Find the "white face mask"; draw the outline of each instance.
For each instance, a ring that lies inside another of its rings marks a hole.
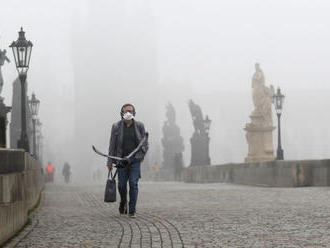
[[[124,112],[123,118],[126,120],[132,120],[134,118],[133,114],[129,113],[131,112],[126,112],[125,114]]]

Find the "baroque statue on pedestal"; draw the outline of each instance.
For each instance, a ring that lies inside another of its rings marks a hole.
[[[273,125],[272,112],[273,97],[275,92],[273,87],[271,84],[268,88],[265,84],[265,76],[258,63],[255,63],[255,71],[252,78],[252,97],[254,108],[250,116],[251,122],[246,124],[245,131],[246,129],[246,138],[248,143],[249,149],[248,155],[245,160],[247,162],[253,162],[273,160],[274,156],[273,140],[272,133],[274,129]]]
[[[199,105],[195,104],[191,99],[189,102],[189,107],[191,114],[195,131],[194,132],[192,137],[190,141],[191,143],[191,166],[208,165],[211,163],[209,153],[209,143],[210,139],[209,136],[209,132],[211,121],[207,115],[204,120],[203,116],[202,111]]]
[[[181,165],[177,163],[177,157],[182,157],[182,153],[184,150],[183,138],[181,137],[179,128],[175,122],[176,118],[175,114],[175,110],[172,104],[168,104],[166,108],[167,108],[166,114],[167,120],[165,121],[162,129],[163,133],[162,143],[163,147],[163,167],[169,169],[180,169]]]

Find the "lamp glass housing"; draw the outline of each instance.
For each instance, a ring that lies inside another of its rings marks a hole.
[[[34,93],[33,92],[31,99],[30,101],[29,99],[29,105],[31,113],[33,118],[36,118],[37,114],[38,114],[40,102],[36,97]]]
[[[274,96],[273,95],[275,104],[275,109],[277,113],[277,114],[281,114],[282,112],[284,100],[284,96],[285,97],[281,92],[280,87],[279,89],[278,87],[277,92]]]
[[[25,35],[25,31],[24,33],[23,28],[21,28],[18,39],[17,40],[12,42],[13,43],[9,46],[12,48],[16,66],[17,69],[19,74],[26,74],[29,68],[30,61],[32,49],[33,45],[31,41],[26,40]]]

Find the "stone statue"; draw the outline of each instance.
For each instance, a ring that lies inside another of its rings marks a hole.
[[[183,138],[180,135],[180,130],[175,121],[176,117],[175,114],[175,110],[172,104],[168,104],[166,108],[167,108],[166,114],[167,120],[165,121],[162,129],[163,133],[162,143],[163,147],[163,168],[175,171],[176,172],[181,168],[176,168],[182,166],[181,164],[177,164],[176,156],[182,156],[182,153],[184,150]]]
[[[193,121],[194,129],[195,127],[195,132],[202,133],[208,133],[208,131],[209,127],[206,124],[206,122],[210,121],[207,115],[205,120],[204,120],[200,106],[196,104],[191,100],[189,102],[189,106]]]
[[[175,110],[172,104],[169,103],[166,108],[167,108],[166,114],[167,120],[168,121],[164,122],[170,125],[174,125],[173,124],[175,125],[176,115]]]
[[[1,95],[1,94],[3,87],[4,82],[2,74],[1,68],[7,60],[8,64],[10,61],[8,57],[6,55],[6,50],[3,50],[3,52],[0,48],[0,147],[2,148],[6,148],[6,135],[7,117],[7,113],[10,112],[11,108],[11,107],[6,106],[4,103],[4,99]]]
[[[8,64],[10,61],[8,57],[6,55],[6,51],[4,48],[3,52],[0,48],[0,96],[3,88],[3,86],[4,82],[2,74],[1,68],[7,60]],[[0,98],[2,99],[1,95]]]
[[[191,99],[189,102],[189,106],[192,117],[194,127],[195,131],[191,139],[191,166],[210,165],[209,148],[209,141],[210,139],[208,135],[209,130],[211,121],[207,115],[204,120],[200,106],[196,105]]]
[[[246,124],[245,131],[246,129],[246,137],[249,148],[248,156],[245,158],[245,162],[256,162],[274,160],[274,155],[273,140],[272,133],[274,129],[273,125],[272,114],[272,106],[274,93],[274,89],[272,85],[268,86],[270,87],[265,86],[265,76],[258,63],[255,63],[255,72],[252,78],[252,96],[254,108],[250,116],[251,122]]]
[[[266,126],[271,125],[273,125],[271,108],[273,101],[274,89],[272,85],[269,86],[271,87],[266,87],[265,84],[265,79],[264,74],[260,67],[261,66],[257,63],[256,62],[255,67],[256,70],[252,78],[252,96],[255,109],[254,110],[254,114],[260,114],[262,115],[264,119],[264,123]]]

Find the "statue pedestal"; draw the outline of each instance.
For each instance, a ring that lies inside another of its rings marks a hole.
[[[275,127],[269,125],[265,125],[264,117],[260,114],[254,110],[250,117],[253,122],[246,124],[245,130],[247,131],[246,136],[248,144],[248,154],[246,158],[245,157],[245,162],[254,162],[271,161],[275,159],[274,152],[273,142],[273,138],[272,133]]]
[[[191,166],[210,165],[209,148],[209,138],[207,133],[198,133],[196,131],[191,139]]]

